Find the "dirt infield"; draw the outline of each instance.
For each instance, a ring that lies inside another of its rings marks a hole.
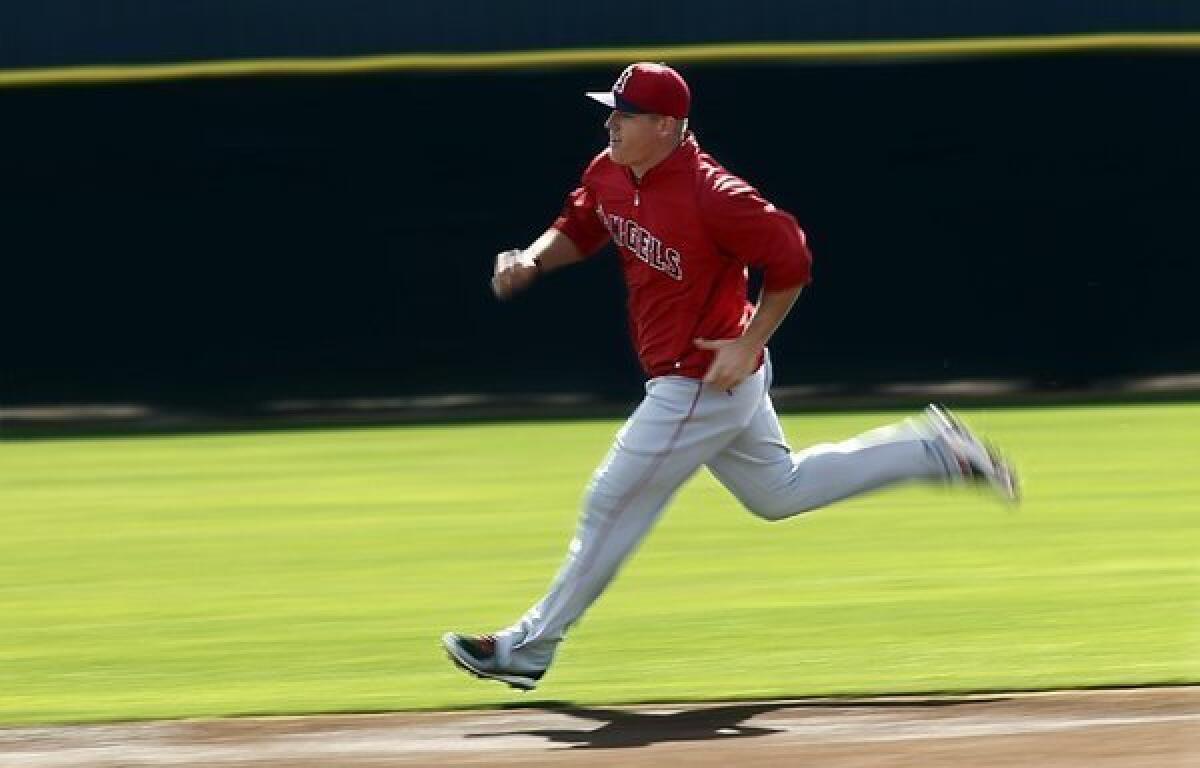
[[[1038,766],[1044,768],[1127,768],[1200,766],[1200,687],[1022,694],[800,700],[706,705],[591,708],[554,704],[486,712],[247,718],[65,727],[0,729],[0,766],[38,768],[164,766],[219,766],[223,768],[279,768],[494,765],[547,766],[819,766],[826,768],[857,766]]]

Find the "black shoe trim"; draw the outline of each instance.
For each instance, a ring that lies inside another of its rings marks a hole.
[[[464,643],[465,636],[459,635],[451,635],[443,639],[443,647],[450,661],[461,670],[479,679],[492,680],[504,683],[521,691],[528,691],[536,688],[537,683],[545,674],[544,670],[533,672],[523,672],[507,674],[488,671],[474,665],[479,664],[479,658],[473,655]]]

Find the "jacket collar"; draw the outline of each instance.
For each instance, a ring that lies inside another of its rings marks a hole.
[[[677,171],[691,168],[700,150],[694,134],[689,131],[682,141],[672,152],[656,165],[647,170],[639,182],[634,178],[632,169],[626,169],[630,179],[637,186],[644,186],[662,177],[666,177]]]

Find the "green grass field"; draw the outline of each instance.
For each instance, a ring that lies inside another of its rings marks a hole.
[[[1200,672],[1200,404],[962,412],[1015,456],[1026,480],[1027,504],[1014,511],[977,494],[922,488],[887,491],[774,525],[752,518],[705,473],[691,481],[615,584],[578,626],[540,690],[524,695],[462,676],[445,661],[437,641],[444,630],[487,631],[512,621],[541,593],[555,572],[573,528],[582,489],[618,424],[604,421],[268,432],[224,435],[0,442],[0,722],[9,724],[211,715],[473,707],[552,700],[592,703],[1198,682]],[[892,413],[787,416],[785,425],[795,447],[842,437],[896,418]]]

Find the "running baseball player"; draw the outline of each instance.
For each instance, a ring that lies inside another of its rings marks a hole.
[[[780,520],[901,481],[987,485],[1006,500],[1017,500],[1017,482],[1010,465],[946,410],[931,405],[921,416],[797,453],[789,449],[768,393],[773,373],[766,344],[810,279],[811,255],[797,221],[703,151],[688,126],[691,91],[682,76],[664,64],[641,62],[626,67],[610,90],[586,95],[608,107],[609,145],[593,159],[553,225],[525,249],[498,254],[491,286],[502,301],[518,295],[541,275],[593,256],[610,240],[616,245],[627,290],[632,339],[647,376],[644,399],[621,429],[588,486],[580,520],[566,559],[547,594],[510,627],[480,637],[448,632],[441,641],[453,663],[470,674],[526,690],[537,687],[566,633],[605,589],[683,483],[704,466],[751,512],[767,520]],[[762,270],[762,290],[756,306],[747,299],[748,268]]]

